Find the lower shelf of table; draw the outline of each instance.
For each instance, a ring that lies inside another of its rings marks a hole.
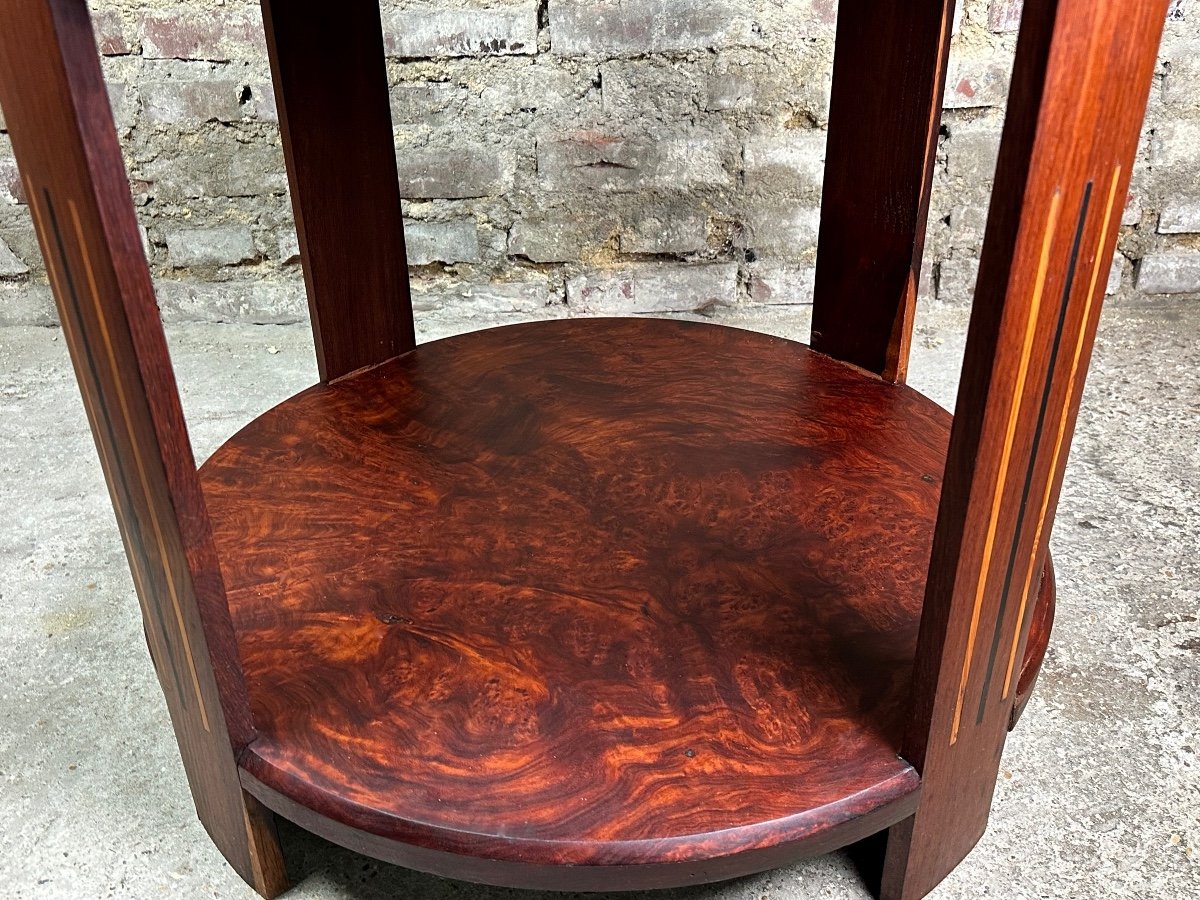
[[[908,815],[920,781],[898,752],[950,421],[948,414],[909,388],[887,384],[790,341],[720,326],[647,319],[589,319],[510,326],[434,342],[385,365],[300,394],[254,421],[201,468],[259,736],[242,757],[248,787],[272,808],[340,843],[418,868],[475,880],[538,887],[646,887],[730,877],[843,845]]]

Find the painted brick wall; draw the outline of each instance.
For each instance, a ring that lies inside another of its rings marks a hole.
[[[394,126],[418,308],[492,313],[558,307],[557,312],[645,312],[724,304],[809,302],[814,265],[836,0],[384,0],[383,11]],[[304,318],[303,291],[257,3],[246,0],[93,0],[100,50],[164,315],[173,320],[281,322]],[[1200,297],[1200,0],[1174,0],[1109,291],[1117,302],[1169,302]],[[1020,0],[966,0],[956,25],[922,290],[927,300],[967,304],[977,267],[1020,7]],[[0,116],[0,323],[53,322],[53,304]]]

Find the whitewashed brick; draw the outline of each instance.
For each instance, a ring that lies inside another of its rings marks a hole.
[[[1200,233],[1200,201],[1172,201],[1165,205],[1160,215],[1157,232],[1164,234],[1171,234]]]
[[[750,271],[749,289],[751,301],[764,304],[808,304],[812,302],[815,282],[815,267],[808,265],[795,265],[771,262],[754,263]]]
[[[763,187],[786,192],[819,196],[823,178],[826,137],[826,131],[811,129],[796,129],[783,132],[757,135],[746,140],[743,153],[746,185],[750,187]]]
[[[1142,259],[1137,269],[1136,286],[1138,290],[1151,294],[1169,294],[1200,293],[1200,252],[1181,252],[1154,253]]]
[[[409,221],[405,224],[404,233],[408,262],[412,265],[426,265],[437,262],[452,264],[460,262],[479,262],[481,257],[477,229],[473,222],[426,223]]]
[[[485,8],[447,9],[440,2],[427,2],[407,5],[405,9],[387,12],[383,17],[385,51],[388,56],[401,58],[456,57],[483,55],[529,55],[537,52],[537,4],[531,0],[522,0],[516,3],[487,3]]]
[[[568,305],[573,313],[610,315],[688,311],[693,311],[735,303],[737,287],[737,265],[730,263],[694,265],[664,265],[646,264],[593,272],[578,276],[567,282]]]
[[[721,0],[709,0],[699,3],[688,0],[554,0],[549,7],[552,51],[557,54],[571,56],[591,54],[617,56],[676,51],[701,50],[757,43],[752,12],[746,4]]]
[[[255,259],[257,255],[250,229],[243,226],[195,228],[180,229],[167,232],[168,260],[169,265],[179,268],[235,265]]]

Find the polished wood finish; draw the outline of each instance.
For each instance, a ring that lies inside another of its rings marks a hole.
[[[376,0],[348,0],[335,4],[303,4],[288,0],[261,0],[265,27],[320,374],[325,382],[395,357],[415,345],[395,152],[379,10]]]
[[[1128,4],[1090,0],[1048,0],[1025,8],[968,340],[931,563],[914,680],[914,712],[902,752],[922,772],[922,800],[915,817],[892,830],[883,890],[884,898],[920,898],[953,868],[976,842],[986,826],[1004,736],[1013,713],[1014,668],[1028,629],[1030,576],[1044,556],[1120,218],[1120,198],[1125,198],[1167,3]]]
[[[820,839],[827,848],[862,816],[911,794],[918,784],[898,751],[950,416],[925,398],[781,339],[718,326],[657,320],[608,319],[549,322],[487,330],[429,344],[385,366],[303,393],[256,420],[212,456],[202,471],[259,734],[241,760],[255,780],[344,826],[407,844],[527,866],[563,866],[556,887],[604,885],[590,867],[694,867],[762,849]],[[632,868],[622,883],[653,887]],[[511,864],[507,883],[527,883]]]
[[[905,380],[927,219],[955,0],[901,4],[891,0],[840,0],[838,18],[815,285],[811,343],[813,348],[895,381]]]
[[[266,896],[285,887],[282,861],[270,815],[242,791],[234,755],[254,737],[245,685],[204,504],[146,263],[86,6],[76,0],[10,0],[0,6],[0,96],[86,408],[137,589],[149,645],[201,821],[236,871]]]
[[[1167,1],[1041,0],[1025,10],[955,420],[903,384],[952,5],[846,0],[841,9],[814,323],[814,347],[711,325],[635,320],[555,321],[472,334],[414,349],[378,9],[359,0],[323,9],[264,0],[265,18],[323,382],[249,424],[196,475],[84,0],[11,0],[0,7],[0,97],[139,595],[147,636],[201,820],[237,872],[266,897],[287,885],[271,811],[350,847],[429,871],[498,883],[579,889],[680,885],[752,872],[887,830],[884,900],[922,897],[968,852],[984,829],[1006,731],[1024,709],[1051,631],[1055,587],[1046,550]]]

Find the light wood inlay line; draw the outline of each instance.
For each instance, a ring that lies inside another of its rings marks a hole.
[[[958,736],[985,593],[990,571],[1003,496],[1008,474],[1014,436],[1027,381],[1030,357],[1050,262],[1050,254],[1058,222],[1062,199],[1060,190],[1056,190],[1050,202],[1035,282],[1030,303],[1012,403],[1009,411],[1006,434],[997,471],[979,575],[951,731],[950,744],[955,745]]]
[[[64,326],[75,326],[65,328],[75,361],[81,373],[95,384],[98,398],[100,383],[95,358],[85,332],[82,311],[75,282],[67,262],[66,248],[49,190],[42,188],[46,224],[52,229],[54,242],[46,242],[48,266],[54,281],[62,290],[58,295],[63,303]],[[85,391],[84,406],[97,438],[96,442],[113,482],[110,491],[118,508],[129,504],[131,496],[126,473],[119,457],[115,461],[108,453],[100,436],[105,433],[115,449],[116,439],[112,420],[108,409],[98,400],[90,402]],[[122,535],[136,583],[139,591],[148,584],[150,567],[147,559],[139,519],[131,513],[126,517],[134,534]],[[160,629],[154,629],[169,665],[180,700],[186,705],[183,686],[173,646]],[[162,625],[161,616],[151,616],[146,621]],[[51,236],[39,227],[40,238],[45,239]],[[143,595],[147,598],[155,595],[148,591]],[[139,604],[146,608],[141,602],[143,594],[139,593]]]
[[[150,491],[146,465],[133,427],[130,409],[107,323],[101,303],[95,275],[77,207],[73,200],[67,200],[80,249],[94,310],[98,321],[111,373],[117,392],[124,427],[129,436],[137,470],[139,483],[151,522],[169,596],[204,729],[211,731],[199,680],[192,648],[178,595],[175,575],[166,546],[162,528]]]
[[[25,178],[25,186],[34,225],[39,241],[44,250],[47,272],[52,288],[57,296],[64,296],[62,280],[57,267],[58,257],[42,226],[43,216],[37,195],[31,182]],[[144,598],[150,595],[146,590],[143,571],[135,554],[130,554],[130,566],[140,607],[145,621],[153,621]],[[73,357],[83,359],[74,328],[63,327],[64,334]],[[104,442],[97,439],[96,443],[105,471],[115,471],[114,463]],[[99,434],[97,414],[84,394],[84,407],[94,434]],[[156,628],[146,628],[147,640],[160,646],[152,648],[152,655],[162,654],[162,649]],[[118,501],[114,494],[114,502]]]
[[[1112,216],[1121,169],[1119,164],[1113,171],[1100,233],[1100,241],[1093,264],[1091,278],[1069,376],[1066,398],[1060,416],[1052,459],[1039,513],[1033,546],[1028,562],[1016,623],[1016,630],[1011,644],[1003,692],[1003,697],[1007,699],[1011,689],[1019,643],[1025,617],[1034,569],[1039,553],[1049,505],[1059,464],[1071,407],[1071,399],[1075,393],[1080,363],[1099,280],[1100,271],[1113,222]]]

